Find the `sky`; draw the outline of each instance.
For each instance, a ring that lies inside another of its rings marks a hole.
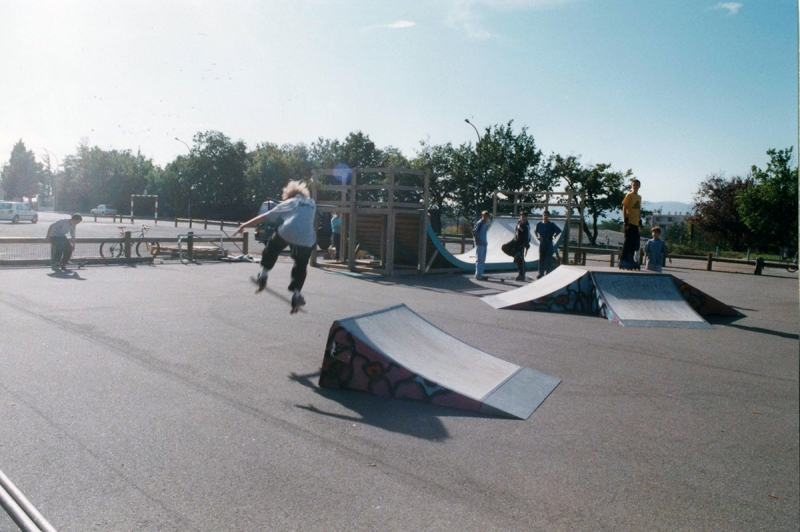
[[[796,0],[743,0],[736,2],[693,0],[227,0],[201,1],[143,0],[0,0],[0,165],[6,164],[15,143],[22,140],[41,162],[51,152],[52,169],[83,142],[105,149],[138,151],[162,167],[186,151],[196,133],[215,129],[253,149],[260,143],[310,144],[320,137],[343,140],[350,132],[363,131],[379,148],[397,147],[408,157],[415,157],[421,142],[458,145],[478,140],[465,118],[480,129],[512,121],[515,132],[525,127],[544,154],[580,155],[584,164],[610,163],[615,170],[631,170],[642,182],[643,200],[689,202],[709,174],[746,175],[752,165],[767,166],[767,149],[798,148],[798,5]]]

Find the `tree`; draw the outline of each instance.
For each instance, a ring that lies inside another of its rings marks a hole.
[[[546,172],[546,168],[542,163],[542,152],[536,148],[534,137],[527,132],[527,128],[523,127],[519,133],[513,133],[513,120],[504,125],[496,125],[486,129],[480,141],[475,147],[474,157],[470,157],[470,163],[475,168],[474,183],[460,183],[461,187],[477,186],[476,202],[480,210],[489,210],[492,206],[492,193],[496,190],[519,191],[551,190],[556,181]]]
[[[758,246],[766,248],[773,248],[784,246],[796,247],[798,239],[798,168],[791,166],[792,148],[782,150],[767,150],[770,160],[765,171],[753,165],[749,178],[753,182],[752,186],[740,191],[735,198],[735,204],[742,222],[750,230]]]
[[[4,166],[0,175],[4,192],[10,199],[27,197],[31,198],[37,195],[41,184],[44,180],[44,173],[43,166],[35,161],[35,156],[32,151],[27,150],[21,139],[13,146],[9,162]]]
[[[742,250],[750,244],[752,240],[751,230],[743,223],[736,206],[736,196],[754,185],[752,178],[742,178],[737,176],[729,179],[720,174],[711,174],[701,183],[698,191],[694,196],[694,200],[692,208],[694,214],[685,219],[695,226],[709,244],[722,246],[737,251]]]
[[[267,197],[280,200],[283,187],[291,180],[307,180],[311,173],[311,164],[307,147],[301,144],[296,146],[286,145],[280,146],[269,143],[258,144],[254,151],[248,153],[245,174],[247,189],[246,196],[251,206],[251,210],[256,209]]]
[[[142,194],[157,171],[151,159],[145,158],[140,152],[134,155],[129,151],[105,150],[82,143],[78,148],[76,154],[65,157],[62,172],[58,174],[58,185],[57,209],[68,210],[86,211],[99,204],[112,204],[122,213],[129,213],[130,198],[132,194]]]
[[[459,183],[465,183],[469,177],[474,175],[468,163],[469,150],[464,146],[460,148],[454,148],[451,143],[440,145],[432,145],[422,140],[420,152],[410,165],[415,169],[429,172],[429,186],[431,221],[434,230],[441,231],[441,216],[471,216],[473,211],[472,207],[474,203],[469,201],[461,201],[460,193],[470,191],[459,187]]]
[[[569,156],[565,158],[555,153],[548,160],[548,172],[556,181],[564,179],[568,191],[580,192],[584,194],[585,215],[591,220],[591,228],[584,217],[583,226],[583,231],[589,238],[592,245],[596,245],[598,230],[598,221],[604,214],[619,209],[622,201],[625,197],[626,183],[632,179],[633,175],[630,169],[624,173],[617,171],[611,171],[611,164],[598,164],[585,167],[581,165],[579,156]]]

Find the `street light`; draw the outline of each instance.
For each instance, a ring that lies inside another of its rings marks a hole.
[[[191,207],[192,191],[194,190],[195,186],[196,185],[192,184],[189,189],[188,210],[188,217],[191,221]],[[191,149],[188,144],[177,137],[173,138],[179,142],[183,143],[187,148],[191,155]]]
[[[476,212],[478,215],[479,219],[481,210],[480,205],[480,193],[482,177],[482,172],[481,155],[479,146],[481,143],[481,137],[476,126],[472,123],[471,123],[469,119],[465,119],[465,122],[472,126],[475,131],[478,138],[478,144],[476,144],[476,151],[478,158],[478,180],[476,192]]]

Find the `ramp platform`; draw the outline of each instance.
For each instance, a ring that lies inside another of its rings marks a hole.
[[[403,304],[367,314],[335,321],[330,330],[319,383],[322,387],[365,391],[374,395],[417,400],[432,404],[522,419],[527,419],[559,384],[560,379],[500,359],[458,340],[421,317]]]
[[[485,271],[510,270],[517,269],[512,257],[505,254],[501,249],[502,245],[508,242],[513,238],[518,218],[498,216],[494,218],[487,232],[487,253],[485,265]],[[474,270],[477,259],[475,248],[462,254],[453,254],[448,251],[435,234],[429,223],[427,227],[429,242],[433,245],[437,256],[433,258],[437,267],[447,265],[467,270]],[[538,268],[538,241],[532,236],[531,245],[526,255],[526,268],[530,270]],[[563,232],[554,243],[554,250],[559,248],[563,236]],[[536,223],[535,221],[531,223],[531,232],[535,230]],[[557,220],[556,224],[563,229],[563,222]]]
[[[550,274],[532,283],[510,291],[482,298],[488,304],[497,309],[504,308],[519,310],[544,310],[588,313],[603,316],[623,326],[636,327],[694,328],[712,328],[702,316],[715,314],[737,316],[739,312],[685,282],[670,275],[651,272],[624,272],[611,269],[591,270],[570,266],[560,266]]]

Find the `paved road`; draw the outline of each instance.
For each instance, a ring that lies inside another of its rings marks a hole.
[[[267,294],[255,295],[248,279],[258,268],[251,264],[204,263],[189,266],[166,262],[153,266],[97,266],[80,270],[74,278],[61,278],[44,268],[0,270],[0,467],[60,531],[379,530],[427,531],[548,530],[656,530],[785,531],[798,529],[798,277],[772,277],[680,270],[680,277],[743,312],[746,317],[714,321],[712,330],[624,328],[602,318],[492,309],[478,298],[516,284],[480,283],[459,274],[395,279],[338,274],[312,268],[306,285],[307,313],[291,316],[285,303]],[[562,379],[562,383],[528,421],[500,419],[414,403],[317,388],[315,379],[333,320],[403,303],[452,335],[493,355]],[[278,290],[288,284],[290,264],[281,258],[269,281]],[[15,530],[12,522],[0,512],[0,532]],[[87,222],[80,231],[100,229]]]

